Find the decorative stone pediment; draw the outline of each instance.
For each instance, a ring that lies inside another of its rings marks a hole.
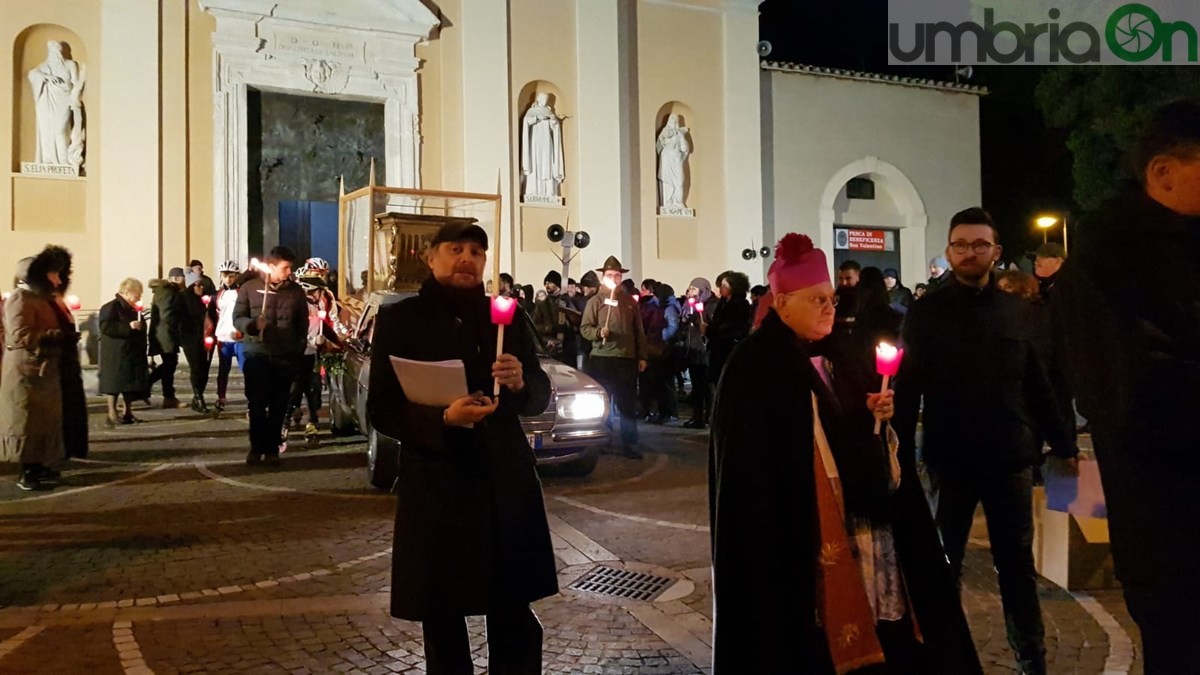
[[[419,115],[415,44],[428,38],[439,24],[437,17],[419,0],[200,0],[200,6],[216,18],[213,46],[215,55],[214,82],[215,188],[214,231],[216,259],[246,259],[248,243],[247,88],[383,103],[385,119],[385,165],[382,172],[384,185],[419,188]]]

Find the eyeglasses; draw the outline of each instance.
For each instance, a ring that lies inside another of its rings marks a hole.
[[[984,255],[990,252],[997,245],[991,242],[983,241],[968,242],[962,241],[950,242],[949,249],[957,254],[965,254],[970,250],[979,255]]]
[[[815,295],[801,296],[793,295],[792,297],[803,301],[822,310],[827,307],[834,308],[838,306],[840,298],[836,295],[833,294],[829,295]]]

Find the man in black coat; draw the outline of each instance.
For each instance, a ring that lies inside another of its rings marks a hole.
[[[490,306],[481,281],[487,258],[487,234],[475,224],[445,224],[432,239],[429,259],[432,274],[417,296],[380,309],[374,330],[367,407],[373,430],[400,442],[391,605],[393,617],[422,622],[428,671],[432,675],[474,673],[465,616],[486,614],[490,673],[541,673],[542,626],[528,604],[557,592],[556,570],[535,459],[520,424],[519,416],[542,413],[549,403],[550,383],[538,362],[533,335],[520,315],[505,329],[503,354],[496,354],[497,327],[490,322]],[[467,395],[446,406],[416,404],[408,399],[389,359],[393,356],[420,361],[461,361],[465,367]],[[495,380],[502,386],[499,398],[491,398]]]
[[[1002,252],[995,228],[986,210],[974,208],[957,213],[951,220],[947,253],[953,273],[952,279],[909,310],[903,333],[906,351],[896,386],[897,410],[895,424],[903,457],[914,457],[917,416],[924,401],[922,454],[936,494],[936,518],[951,565],[959,578],[976,507],[983,502],[993,558],[998,573],[1009,641],[1023,673],[1045,674],[1044,628],[1037,593],[1037,575],[1033,559],[1032,468],[1040,457],[1039,431],[1049,442],[1054,453],[1073,464],[1077,451],[1063,422],[1043,366],[1035,353],[1020,298],[997,290],[991,280],[991,268]]]
[[[163,394],[162,409],[172,409],[180,407],[180,402],[176,397],[174,381],[179,359],[181,323],[184,319],[181,295],[185,278],[182,268],[170,268],[167,279],[157,279],[150,281],[149,285],[152,295],[149,335],[149,356],[160,356],[161,363],[155,366],[150,374],[149,381],[150,386],[161,379]]]
[[[292,250],[278,245],[269,252],[265,261],[270,271],[246,281],[239,289],[233,317],[235,328],[243,334],[245,388],[250,415],[250,450],[246,457],[246,464],[278,464],[283,438],[284,422],[293,381],[299,374],[308,334],[308,304],[304,291],[291,277],[296,258]]]
[[[1116,575],[1122,584],[1128,609],[1141,630],[1146,673],[1194,673],[1200,623],[1191,617],[1200,601],[1200,578],[1195,569],[1200,554],[1200,414],[1196,409],[1200,382],[1200,148],[1200,101],[1186,101],[1167,105],[1155,114],[1134,158],[1143,186],[1113,201],[1081,223],[1075,245],[1055,290],[1071,358],[1072,383],[1081,412],[1087,417],[1104,482]],[[1135,273],[1122,273],[1132,261],[1142,262]]]
[[[749,278],[744,274],[734,271],[727,271],[721,275],[717,292],[719,297],[710,322],[706,324],[704,334],[707,340],[710,379],[712,386],[716,386],[727,361],[736,346],[749,335],[753,321],[754,311],[747,298],[750,288]]]

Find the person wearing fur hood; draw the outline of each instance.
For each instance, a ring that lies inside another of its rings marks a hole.
[[[85,456],[87,444],[86,407],[76,344],[79,338],[70,311],[61,298],[70,281],[71,255],[61,247],[49,246],[35,257],[23,259],[17,266],[17,288],[4,304],[5,355],[0,383],[0,452],[5,460],[22,464],[17,486],[24,490],[44,489],[59,477],[54,467],[66,456]],[[65,439],[70,435],[80,435],[69,444]]]

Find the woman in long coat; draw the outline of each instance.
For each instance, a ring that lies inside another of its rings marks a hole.
[[[111,428],[118,424],[131,424],[139,421],[132,413],[131,402],[144,398],[149,390],[149,376],[147,362],[147,338],[146,327],[136,306],[143,293],[143,286],[136,278],[126,278],[121,284],[115,298],[99,310],[100,342],[99,392],[107,397],[108,411],[106,426]],[[124,410],[123,416],[117,416],[117,396],[123,397]]]
[[[18,487],[25,490],[41,489],[46,481],[58,475],[52,466],[64,458],[63,397],[60,376],[60,365],[65,338],[59,318],[54,293],[61,284],[61,260],[48,249],[34,258],[27,258],[18,263],[17,276],[18,286],[4,304],[5,353],[0,378],[0,450],[5,461],[16,461],[22,464]]]
[[[43,253],[49,255],[55,261],[51,264],[59,270],[60,284],[54,293],[54,307],[63,339],[63,344],[59,366],[60,386],[62,394],[62,409],[64,452],[65,457],[86,458],[89,445],[87,401],[82,378],[82,365],[79,347],[82,338],[71,310],[64,297],[70,285],[72,266],[72,256],[66,249],[58,246],[47,246]]]

